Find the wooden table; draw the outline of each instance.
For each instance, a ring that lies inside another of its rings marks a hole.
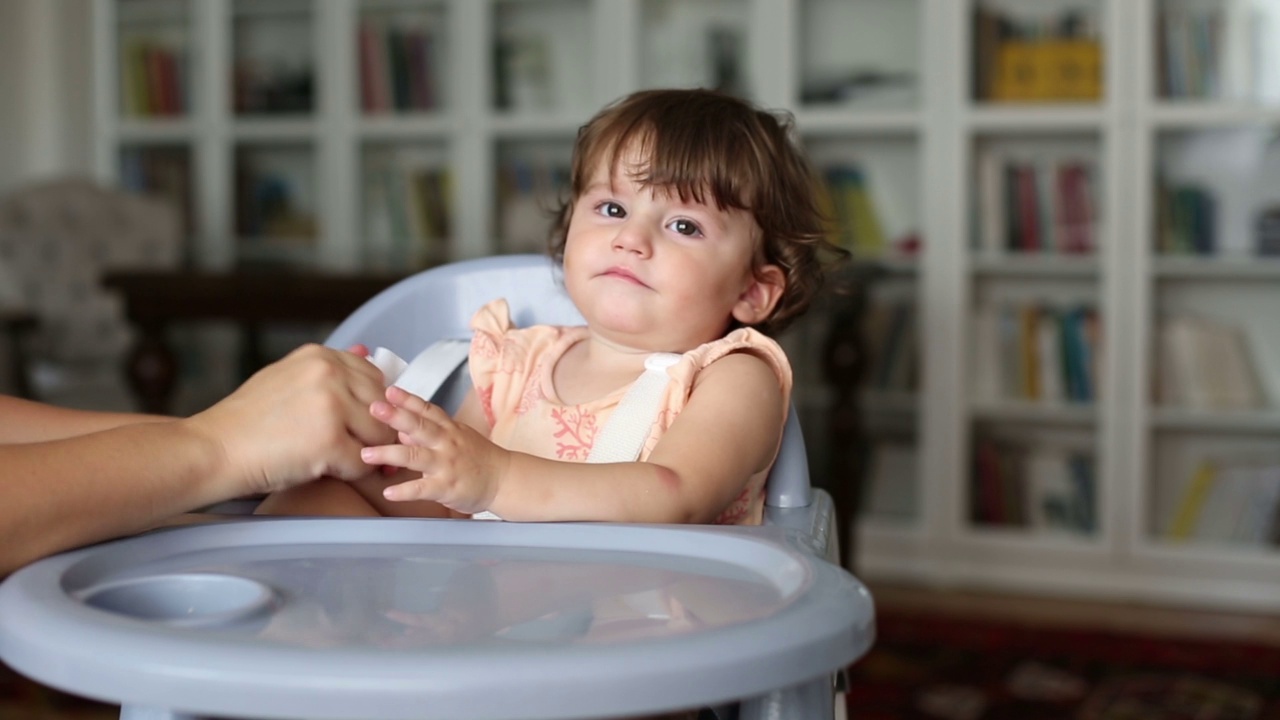
[[[264,364],[259,339],[263,325],[300,322],[338,323],[369,299],[404,276],[385,274],[344,274],[255,270],[239,272],[185,271],[129,271],[108,273],[103,280],[104,285],[123,294],[127,318],[138,330],[135,345],[127,360],[127,376],[144,412],[167,413],[178,372],[176,358],[167,341],[166,330],[172,323],[229,319],[239,324],[246,340],[246,372]]]
[[[25,336],[36,328],[38,321],[34,313],[24,308],[8,307],[0,307],[0,330],[2,330],[8,345],[8,368],[11,375],[9,385],[19,397],[33,398],[31,387],[24,340]]]

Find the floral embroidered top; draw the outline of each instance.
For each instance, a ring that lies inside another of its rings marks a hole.
[[[506,301],[499,299],[484,306],[471,320],[473,335],[469,359],[469,372],[491,430],[488,438],[500,446],[546,458],[580,462],[585,461],[599,432],[630,386],[623,387],[595,400],[570,406],[560,402],[552,381],[554,366],[569,348],[587,337],[587,327],[535,326],[521,329],[512,326]],[[783,350],[774,340],[746,327],[683,354],[680,361],[666,370],[670,379],[665,398],[638,459],[645,460],[688,401],[698,371],[731,352],[751,352],[768,362],[777,374],[783,393],[785,414],[793,382],[791,368]],[[717,517],[716,524],[760,524],[763,514],[767,469],[752,477],[740,496]]]

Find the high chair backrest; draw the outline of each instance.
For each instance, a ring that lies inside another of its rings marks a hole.
[[[580,325],[585,322],[564,291],[559,267],[547,257],[532,254],[497,256],[456,262],[427,270],[403,280],[373,297],[340,324],[324,342],[330,347],[346,348],[358,343],[371,348],[383,346],[407,361],[437,341],[470,339],[469,323],[476,310],[497,297],[507,299],[514,324],[521,327],[537,324]],[[768,480],[766,505],[773,507],[807,507],[810,502],[810,484],[803,438],[793,405],[790,409],[780,451]],[[469,374],[460,368],[431,400],[453,413],[470,386]]]

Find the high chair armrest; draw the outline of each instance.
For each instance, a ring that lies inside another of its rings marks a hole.
[[[778,508],[800,508],[808,506],[811,501],[811,488],[808,464],[803,436],[796,410],[793,403],[789,410],[779,451],[767,483],[766,506]]]
[[[838,522],[832,497],[822,488],[814,488],[809,491],[811,502],[805,507],[780,507],[765,505],[763,524],[793,530],[801,537],[814,554],[838,566],[841,564]]]

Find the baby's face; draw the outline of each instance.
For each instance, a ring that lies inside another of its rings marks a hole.
[[[722,336],[734,317],[747,324],[761,320],[743,299],[755,296],[758,283],[752,264],[760,230],[749,212],[679,199],[678,193],[643,186],[635,180],[638,159],[625,154],[612,173],[603,162],[573,206],[564,255],[566,289],[594,332],[621,346],[647,351],[683,352]]]

